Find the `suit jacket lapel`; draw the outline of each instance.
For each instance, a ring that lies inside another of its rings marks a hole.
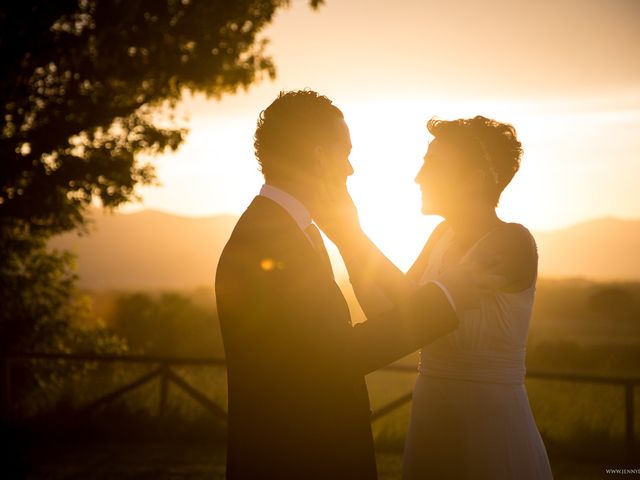
[[[256,196],[254,202],[263,203],[268,210],[270,218],[269,221],[273,221],[274,225],[282,228],[284,233],[289,237],[293,245],[300,249],[304,256],[306,258],[320,269],[335,283],[335,279],[332,270],[325,265],[321,252],[318,252],[304,232],[300,228],[291,215],[280,205],[276,202],[264,196]]]

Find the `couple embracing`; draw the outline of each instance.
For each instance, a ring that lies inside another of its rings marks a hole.
[[[494,212],[501,193],[518,169],[522,150],[513,127],[482,117],[449,121],[429,120],[428,129],[433,137],[416,180],[422,192],[422,213],[443,217],[406,275],[395,266],[362,231],[355,206],[345,184],[354,171],[349,161],[351,139],[342,112],[326,97],[308,90],[283,93],[260,114],[254,139],[255,154],[266,182],[239,220],[219,260],[216,277],[216,297],[228,368],[229,417],[227,479],[374,480],[377,476],[365,375],[420,349],[421,356],[404,453],[403,479],[551,479],[546,451],[534,421],[524,385],[524,356],[537,276],[537,250],[531,234],[523,225],[503,222]],[[319,229],[336,244],[347,268],[350,282],[368,320],[352,326],[347,304],[336,282]]]

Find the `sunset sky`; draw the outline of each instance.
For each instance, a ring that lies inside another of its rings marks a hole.
[[[392,259],[405,268],[439,219],[420,216],[420,193],[413,180],[419,168],[429,139],[424,125],[433,115],[445,119],[481,114],[515,125],[525,150],[522,167],[502,197],[499,212],[505,220],[521,222],[532,229],[555,229],[600,216],[640,218],[640,0],[487,1],[457,0],[442,2],[418,0],[329,0],[316,12],[300,0],[280,12],[264,34],[272,41],[269,48],[279,72],[274,82],[266,80],[247,91],[215,101],[196,96],[186,99],[181,108],[190,115],[190,135],[177,153],[154,159],[162,186],[138,190],[145,201],[125,207],[124,211],[151,208],[189,216],[242,212],[263,184],[251,146],[257,116],[281,91],[308,87],[329,96],[345,114],[354,146],[351,158],[356,173],[348,182],[366,231]]]

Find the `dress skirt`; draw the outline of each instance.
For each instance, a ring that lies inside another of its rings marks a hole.
[[[404,480],[453,479],[478,479],[549,480],[552,475],[546,451],[533,417],[524,384],[505,384],[430,377],[419,375],[414,390],[411,416],[405,447],[403,474]]]

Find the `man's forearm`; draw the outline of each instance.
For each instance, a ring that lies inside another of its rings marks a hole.
[[[359,374],[366,374],[395,361],[417,350],[458,328],[458,318],[442,290],[431,282],[416,290],[401,304],[354,327],[351,345],[349,347],[352,353],[352,360],[354,367]]]

